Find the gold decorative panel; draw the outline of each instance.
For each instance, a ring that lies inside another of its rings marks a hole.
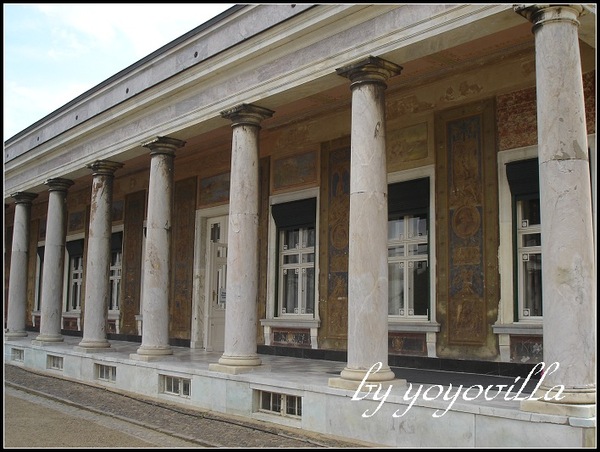
[[[272,186],[273,192],[281,191],[286,189],[303,187],[316,185],[318,180],[318,153],[314,151],[273,159],[272,172]]]
[[[437,194],[436,213],[438,249],[437,269],[438,277],[438,319],[442,325],[442,347],[468,345],[488,347],[473,353],[483,357],[495,353],[492,349],[494,338],[491,328],[497,314],[498,292],[498,278],[497,257],[498,237],[496,155],[494,135],[494,113],[493,102],[474,104],[441,113],[436,119],[436,188]]]

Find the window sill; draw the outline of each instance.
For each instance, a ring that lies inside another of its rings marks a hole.
[[[277,327],[292,328],[318,328],[320,325],[320,320],[312,318],[274,318],[272,319],[260,319],[261,326]]]
[[[499,324],[493,325],[493,332],[496,334],[523,335],[540,336],[544,335],[543,334],[543,323],[529,323],[519,322],[521,323],[503,324]]]
[[[440,331],[440,324],[426,321],[422,322],[412,321],[392,321],[388,320],[388,331],[391,332],[436,332],[436,333]]]

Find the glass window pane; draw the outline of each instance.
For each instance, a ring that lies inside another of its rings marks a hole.
[[[535,199],[518,201],[521,206],[522,218],[524,220],[528,220],[529,225],[540,225],[540,205],[539,198]]]
[[[272,411],[279,412],[281,412],[281,395],[279,394],[272,394]]]
[[[314,263],[314,253],[303,253],[302,256],[302,263]]]
[[[388,240],[398,239],[404,236],[404,218],[397,218],[399,219],[388,220]]]
[[[401,309],[404,309],[404,270],[398,263],[388,264],[388,315],[399,315]]]
[[[304,275],[305,287],[305,292],[306,314],[314,314],[315,296],[315,272],[314,268],[307,268]]]
[[[429,270],[427,261],[416,261],[410,270],[412,275],[413,291],[411,291],[411,298],[409,301],[409,314],[411,309],[412,311],[413,315],[423,316],[428,314],[429,302]]]
[[[404,256],[404,245],[401,245],[397,246],[392,246],[388,248],[388,257]]]
[[[283,256],[283,263],[284,265],[289,264],[296,264],[299,262],[299,258],[298,254],[288,254]]]
[[[284,272],[283,279],[283,305],[287,313],[293,313],[297,310],[298,306],[298,274],[292,268]]]
[[[542,289],[541,254],[534,254],[530,253],[528,256],[528,260],[522,261],[523,269],[523,288],[524,296],[523,305],[525,310],[528,310],[530,316],[542,316]]]
[[[408,233],[408,237],[412,238],[417,237],[427,237],[427,219],[426,215],[417,215],[409,217],[408,222],[408,226],[409,228]]]
[[[427,222],[427,217],[424,215],[422,215],[417,218],[417,222],[416,229],[415,231],[417,236],[424,237],[428,235]]]
[[[283,249],[290,249],[297,248],[299,244],[299,229],[290,229],[283,232]]]
[[[523,234],[522,239],[523,237],[523,241],[522,246],[527,247],[541,246],[541,235],[540,233],[537,233],[533,234]]]
[[[261,395],[261,408],[266,410],[270,410],[271,406],[271,393],[266,392],[262,392]]]
[[[315,229],[314,227],[310,227],[305,230],[305,242],[304,247],[314,247],[315,245]]]
[[[418,254],[418,245],[416,244],[409,244],[407,247],[408,254],[409,256],[413,256]]]

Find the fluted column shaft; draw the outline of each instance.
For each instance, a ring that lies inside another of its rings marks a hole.
[[[112,205],[114,172],[123,165],[119,163],[107,161],[97,161],[87,166],[93,171],[90,213],[90,220],[89,231],[87,239],[86,282],[84,313],[83,338],[79,344],[80,348],[93,349],[103,349],[111,347],[106,337],[106,328],[108,312],[108,302],[110,295],[111,236],[112,230]]]
[[[39,342],[62,342],[61,325],[63,290],[64,263],[66,232],[66,218],[67,214],[66,197],[69,187],[73,185],[73,181],[61,178],[53,178],[46,182],[49,188],[49,195],[42,280],[40,333],[34,341]]]
[[[15,202],[15,213],[13,231],[10,267],[9,278],[8,306],[7,319],[7,327],[5,333],[5,337],[23,337],[28,335],[25,329],[26,319],[27,288],[29,237],[31,206],[32,202],[38,195],[34,193],[20,192],[11,195]]]

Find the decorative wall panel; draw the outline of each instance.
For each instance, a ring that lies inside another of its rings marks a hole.
[[[140,314],[141,276],[141,270],[143,246],[143,228],[145,216],[145,191],[139,191],[134,193],[126,195],[125,202],[123,250],[122,277],[122,290],[120,308],[121,321],[120,332],[124,334],[137,335],[136,315]]]
[[[328,153],[328,158],[327,207],[326,219],[327,229],[326,251],[327,255],[326,260],[328,267],[326,267],[327,277],[326,290],[327,310],[326,329],[328,338],[347,339],[348,281],[348,255],[350,187],[350,147],[338,148]]]
[[[279,158],[273,160],[272,187],[274,192],[292,188],[298,188],[306,186],[316,185],[318,180],[318,153],[315,151]]]
[[[192,303],[193,269],[195,222],[196,188],[196,176],[175,182],[174,191],[174,199],[171,242],[171,282],[169,302],[169,338],[190,339],[191,331]]]
[[[205,207],[215,205],[227,203],[229,198],[230,184],[230,173],[228,172],[212,176],[200,178],[199,201],[199,206]]]
[[[496,156],[494,127],[493,102],[489,101],[459,108],[441,113],[436,119],[437,167],[436,189],[437,193],[436,214],[438,245],[437,274],[438,288],[438,319],[442,325],[443,347],[467,345],[484,347],[477,351],[471,350],[475,355],[483,357],[496,354],[491,326],[497,316],[498,294],[498,279],[497,256],[498,237]]]

